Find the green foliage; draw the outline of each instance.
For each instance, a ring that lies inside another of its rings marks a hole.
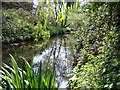
[[[67,15],[69,10],[68,8],[66,12],[66,9],[64,8],[61,9],[65,9],[65,11],[63,14],[62,11],[58,11],[54,12],[54,8],[51,7],[50,4],[41,3],[41,6],[38,6],[37,13],[38,11],[37,15],[33,15],[28,9],[22,8],[20,8],[22,4],[26,4],[24,3],[12,3],[11,5],[9,4],[11,3],[3,3],[3,21],[3,26],[2,31],[3,35],[2,40],[4,42],[10,42],[28,40],[34,39],[35,41],[39,41],[37,40],[41,39],[45,40],[50,38],[50,36],[55,35],[61,34],[67,31],[66,27],[70,26],[67,23]],[[9,10],[8,7],[6,5],[10,5],[9,7],[11,7]],[[16,4],[19,7],[15,8]],[[55,19],[55,12],[56,14],[57,12],[56,16],[57,15]],[[62,3],[61,5],[63,5]]]
[[[26,10],[32,10],[32,2],[13,2],[15,3],[11,2],[2,2],[2,7],[8,9],[13,9],[11,8],[17,9],[22,8]]]
[[[45,89],[54,90],[56,88],[57,90],[57,86],[55,84],[55,79],[54,72],[47,66],[45,71],[43,72],[42,68],[42,64],[40,63],[39,69],[37,71],[33,71],[32,66],[23,58],[24,59],[25,67],[26,67],[25,70],[22,69],[18,67],[18,66],[15,60],[12,55],[10,55],[11,57],[12,67],[9,66],[5,64],[4,65],[2,68],[1,66],[2,70],[0,71],[2,74],[0,76],[2,79],[2,88],[5,89],[14,89],[12,90],[17,89],[32,89],[34,88],[44,90],[44,89],[47,90]]]
[[[88,4],[83,10],[81,9],[83,16],[84,17],[80,18],[80,26],[77,26],[77,30],[78,30],[75,36],[79,39],[79,42],[75,45],[77,46],[76,49],[81,55],[77,60],[78,61],[77,66],[77,71],[76,75],[77,79],[73,81],[69,81],[69,82],[73,89],[84,88],[95,88],[93,89],[102,88],[110,88],[119,89],[120,85],[120,70],[119,72],[120,64],[120,56],[119,51],[116,47],[119,40],[119,38],[117,37],[119,34],[119,28],[117,28],[116,14],[119,7],[118,4],[111,4],[116,8],[112,8],[112,15],[109,10],[110,7],[108,7],[110,3],[95,3],[94,5],[92,4]],[[97,7],[96,9],[94,8]]]
[[[30,20],[25,18],[29,16],[27,16],[23,18],[22,17],[23,16],[19,14],[21,13],[18,11],[13,9],[11,10],[4,10],[3,13],[3,23],[2,36],[3,34],[2,41],[5,42],[10,42],[20,40],[24,40],[28,39],[29,40],[33,38],[33,33],[35,29],[34,30],[34,25],[33,23],[29,23],[28,20]],[[25,12],[28,14],[29,14],[27,11]],[[21,16],[20,18],[19,16],[20,16]]]
[[[39,41],[37,40],[41,39],[45,40],[50,38],[50,31],[45,29],[47,28],[45,27],[47,27],[45,22],[40,22],[39,16],[35,16],[28,12],[24,10],[20,11],[22,10],[19,11],[18,9],[18,11],[14,9],[10,9],[12,10],[4,10],[3,13],[3,24],[2,35],[3,33],[2,41],[5,42],[13,42],[19,40],[23,41],[24,40],[29,40],[34,39],[35,41]],[[36,22],[37,24],[35,27]]]
[[[68,30],[69,30],[73,29],[75,33],[75,36],[78,41],[75,44],[75,53],[80,54],[77,59],[76,74],[77,79],[73,81],[69,81],[69,83],[73,89],[84,88],[112,88],[119,89],[120,85],[120,69],[119,71],[120,65],[120,32],[119,28],[120,22],[120,12],[119,14],[120,7],[119,3],[113,2],[115,3],[103,2],[87,3],[87,4],[80,7],[78,3],[75,3],[67,2],[66,7],[66,9],[63,3],[54,3],[54,6],[55,5],[59,4],[61,8],[57,12],[56,8],[55,10],[50,6],[50,2],[49,4],[42,3],[42,6],[38,6],[38,12],[35,16],[30,13],[25,11],[25,10],[18,11],[13,9],[11,10],[7,10],[3,11],[3,17],[6,16],[3,19],[3,32],[2,30],[3,35],[2,40],[8,42],[12,41],[29,39],[33,39],[37,41],[42,38],[44,40],[46,40],[50,38],[50,36],[55,35],[66,32],[68,28]],[[14,71],[17,75],[20,72],[16,64],[12,69],[13,73],[11,77],[9,73],[10,72],[6,71],[3,67],[3,69],[7,75],[11,78],[7,77],[7,78],[11,83],[15,82],[15,85],[9,84],[9,82],[5,83],[12,86],[13,87],[20,87],[25,86],[22,84],[18,85],[21,81],[18,79],[22,76],[15,76],[14,78]],[[34,84],[38,82],[36,82],[36,77],[34,76],[33,75],[34,79],[30,78],[33,72],[29,70],[31,70],[30,66],[26,63],[26,69],[29,68],[26,72],[28,76],[22,77],[23,79],[27,77],[30,79],[26,80],[22,82],[31,88],[35,86],[38,88],[39,84]],[[38,83],[42,83],[49,86],[50,84],[49,82],[45,82],[43,83],[44,79],[43,81]],[[37,75],[40,76],[38,80],[41,80],[41,75]],[[23,74],[19,74],[24,76],[24,72],[23,70],[22,72]],[[63,12],[60,10],[62,9],[66,10]],[[44,46],[44,44],[41,46],[40,47]],[[45,86],[41,86],[39,87],[43,87]],[[47,78],[48,80],[51,79]],[[13,64],[15,64],[14,61]],[[43,9],[46,8],[48,9]],[[5,18],[5,22],[4,21]]]

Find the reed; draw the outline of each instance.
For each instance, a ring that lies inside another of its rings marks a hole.
[[[32,65],[29,64],[26,59],[23,58],[25,63],[25,70],[22,69],[18,67],[18,66],[13,56],[11,55],[10,55],[11,57],[12,67],[8,66],[9,65],[3,64],[2,68],[1,66],[0,74],[1,72],[0,77],[1,79],[2,77],[2,86],[0,86],[4,89],[11,90],[22,89],[26,89],[24,90],[28,89],[29,90],[34,89],[38,90],[36,89],[43,90],[56,90],[57,88],[57,86],[55,84],[55,76],[53,71],[50,71],[52,70],[48,67],[50,66],[46,66],[46,68],[44,72],[43,72],[42,68],[42,64],[40,63],[38,70],[35,72],[34,70],[33,72]]]

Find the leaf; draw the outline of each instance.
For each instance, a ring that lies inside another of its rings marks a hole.
[[[15,77],[16,83],[18,88],[21,88],[20,80],[19,73],[18,66],[13,56],[10,54],[10,57],[13,59],[11,59],[14,71],[15,71]]]

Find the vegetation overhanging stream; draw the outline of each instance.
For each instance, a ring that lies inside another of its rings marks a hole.
[[[88,88],[93,89],[112,89],[116,90],[120,89],[120,2],[115,2],[115,0],[111,0],[114,2],[110,2],[107,0],[104,2],[95,2],[95,0],[91,0],[94,2],[89,2],[86,0],[81,0],[77,2],[66,2],[66,0],[62,0],[61,2],[50,2],[48,0],[45,2],[40,2],[36,4],[29,2],[2,2],[2,35],[0,35],[0,38],[2,38],[2,48],[3,52],[2,53],[3,57],[2,58],[3,64],[0,68],[1,68],[0,73],[0,83],[1,81],[0,89],[14,90],[22,88],[27,89],[25,88],[32,89],[34,88],[44,90],[42,89],[48,90],[46,89],[52,90],[61,88],[67,85],[69,89],[74,89],[72,90]],[[58,83],[58,86],[55,84]]]

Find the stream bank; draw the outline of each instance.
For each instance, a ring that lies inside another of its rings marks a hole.
[[[21,57],[27,58],[25,59],[28,60],[29,63],[32,63],[33,69],[39,68],[38,67],[40,62],[42,62],[43,66],[43,70],[48,62],[49,64],[49,65],[53,67],[55,71],[56,81],[60,88],[65,88],[66,85],[67,87],[67,81],[69,78],[67,76],[68,74],[73,73],[73,66],[74,62],[73,51],[73,41],[75,41],[72,34],[67,34],[69,35],[61,35],[50,38],[47,43],[45,47],[41,51],[41,46],[43,42],[42,40],[38,42],[29,41],[27,42],[22,42],[21,44],[17,43],[13,43],[9,45],[7,44],[5,45],[4,43],[2,47],[3,51],[2,53],[3,55],[2,60],[3,58],[3,63],[11,64],[10,63],[10,58],[9,53],[13,55],[16,59],[19,64],[20,67],[24,68],[24,64],[22,60],[16,58]],[[69,38],[69,39],[67,38],[68,36]]]

